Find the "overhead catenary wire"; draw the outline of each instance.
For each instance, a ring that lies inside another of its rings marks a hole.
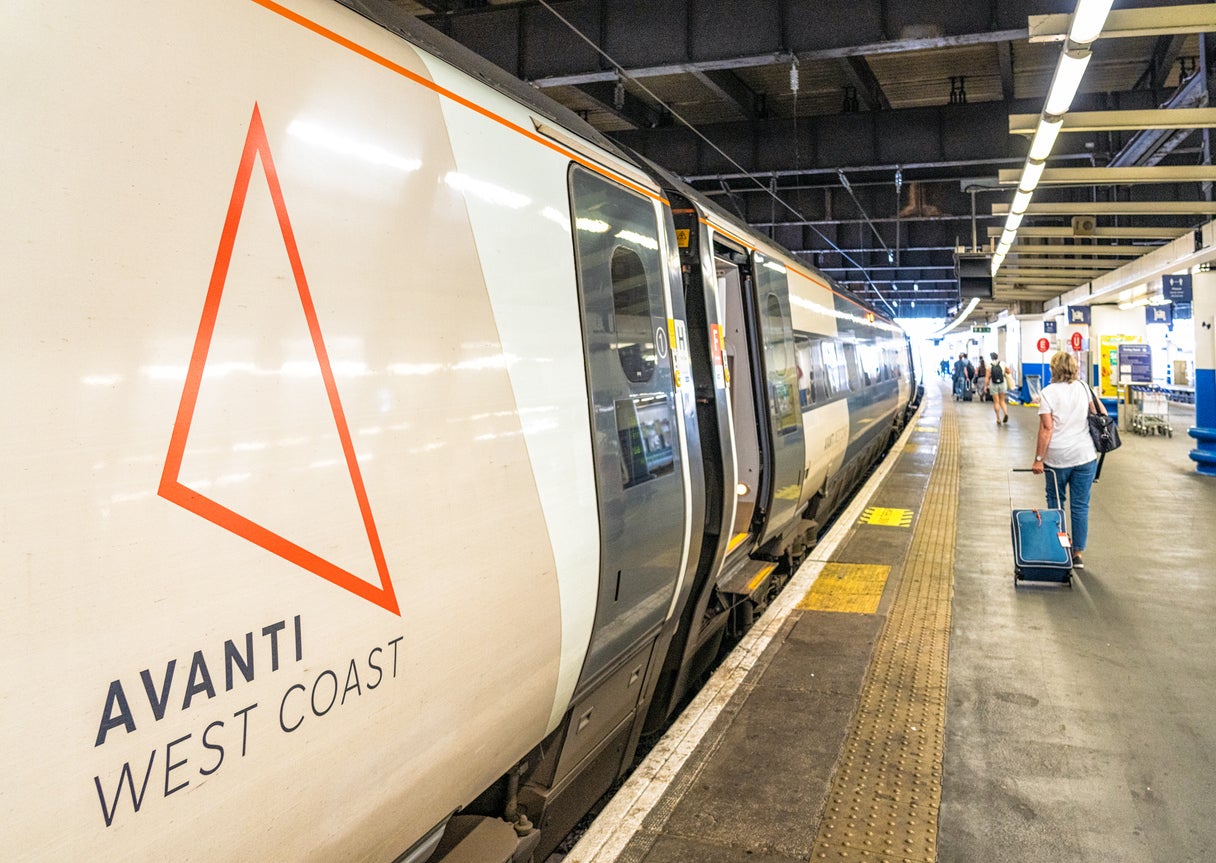
[[[825,234],[812,224],[804,214],[767,186],[751,172],[747,170],[671,106],[659,97],[638,79],[630,75],[627,70],[593,40],[559,12],[546,0],[538,0],[539,4],[608,62],[618,75],[618,82],[626,80],[641,90],[735,168],[761,191],[769,195],[780,205],[813,231],[831,248],[857,269],[878,298],[895,315],[899,314],[894,306],[886,299],[863,267]],[[791,71],[791,84],[797,83],[796,57],[791,57],[795,65]]]

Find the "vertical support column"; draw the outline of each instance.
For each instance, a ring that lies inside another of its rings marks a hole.
[[[1198,272],[1193,275],[1193,324],[1195,328],[1195,387],[1196,425],[1187,433],[1198,442],[1189,456],[1196,463],[1198,473],[1209,476],[1216,476],[1216,272]]]

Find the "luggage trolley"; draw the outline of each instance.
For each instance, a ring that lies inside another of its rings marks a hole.
[[[1071,587],[1072,573],[1071,541],[1068,536],[1063,508],[1050,509],[1045,506],[1037,508],[1014,508],[1011,476],[1009,475],[1012,541],[1014,556],[1014,587],[1026,582],[1038,582],[1057,583]],[[1054,473],[1048,470],[1057,491],[1056,502],[1061,502],[1058,481]],[[1009,473],[1034,473],[1028,469],[1015,469]]]
[[[1158,386],[1132,386],[1131,391],[1131,400],[1132,414],[1129,428],[1138,435],[1161,434],[1172,437],[1172,427],[1169,422],[1168,403],[1168,394]]]

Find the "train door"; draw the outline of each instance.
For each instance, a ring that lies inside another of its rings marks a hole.
[[[600,529],[600,583],[593,632],[578,688],[582,692],[614,668],[615,661],[632,654],[652,640],[668,614],[679,575],[685,535],[683,483],[664,289],[666,273],[653,201],[577,166],[573,168],[570,180],[596,474]]]
[[[723,305],[723,347],[727,378],[727,392],[732,420],[736,470],[735,479],[735,506],[728,552],[752,546],[747,541],[751,533],[763,474],[757,425],[758,421],[751,383],[752,375],[747,323],[744,307],[745,296],[750,294],[750,276],[744,273],[742,266],[747,261],[744,253],[715,244],[715,270],[719,300]]]
[[[799,371],[796,358],[787,271],[784,266],[756,252],[756,304],[759,318],[760,352],[763,365],[757,381],[757,391],[764,394],[767,409],[765,413],[771,467],[765,535],[759,538],[762,544],[784,529],[797,515],[805,472],[805,450],[799,390]]]

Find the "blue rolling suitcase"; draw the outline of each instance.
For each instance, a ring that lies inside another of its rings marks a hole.
[[[1024,581],[1047,582],[1071,585],[1072,570],[1071,547],[1061,542],[1061,535],[1067,535],[1064,513],[1062,509],[1034,508],[1013,508],[1011,495],[1011,528],[1014,558],[1014,586]],[[1033,473],[1025,469],[1015,469],[1011,472]],[[1057,500],[1060,500],[1057,485]]]

